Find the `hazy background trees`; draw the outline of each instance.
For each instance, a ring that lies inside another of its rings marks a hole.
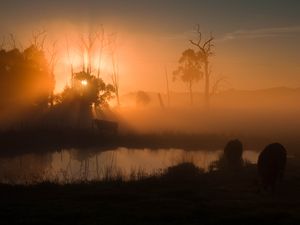
[[[197,38],[194,40],[190,40],[190,43],[196,48],[194,49],[189,48],[183,51],[182,55],[179,60],[179,65],[177,69],[173,73],[175,80],[178,76],[184,82],[188,84],[189,91],[191,104],[193,104],[193,91],[192,87],[194,83],[199,81],[200,79],[204,78],[204,104],[206,108],[209,108],[210,102],[210,97],[215,93],[217,88],[219,84],[224,79],[218,79],[212,86],[211,81],[211,76],[212,68],[211,64],[210,59],[213,55],[214,37],[211,37],[207,39],[203,39],[203,36],[199,26],[197,24],[196,29]]]
[[[112,99],[115,95],[115,89],[114,85],[105,83],[101,76],[101,63],[104,45],[104,30],[91,32],[86,35],[79,35],[78,40],[73,47],[79,49],[79,53],[82,59],[81,68],[74,68],[72,60],[69,58],[71,73],[66,73],[65,76],[70,78],[69,86],[68,83],[62,92],[54,94],[55,84],[55,68],[57,63],[62,59],[58,52],[63,50],[58,48],[62,47],[61,42],[57,45],[58,41],[51,41],[47,39],[47,32],[43,30],[32,32],[29,46],[24,48],[18,42],[14,36],[10,34],[9,39],[3,39],[0,46],[0,119],[5,114],[9,117],[16,113],[14,120],[16,124],[26,124],[26,126],[34,126],[64,123],[64,118],[70,117],[69,125],[70,124],[81,126],[96,117],[96,112],[109,106],[108,101]],[[67,51],[69,55],[69,44],[67,39]],[[98,61],[98,66],[93,62]]]
[[[9,50],[1,49],[0,52],[0,107],[23,106],[38,106],[43,108],[47,108],[50,102],[52,93],[53,93],[55,82],[51,68],[45,56],[45,52],[34,45],[31,45],[23,50],[15,48]]]
[[[57,117],[64,118],[70,120],[66,124],[66,126],[73,126],[83,128],[87,127],[91,127],[92,120],[97,118],[97,111],[101,110],[106,107],[108,107],[108,101],[112,99],[115,91],[111,84],[107,84],[100,78],[98,78],[93,74],[81,71],[82,72],[74,73],[73,78],[72,86],[67,86],[62,93],[57,96],[57,101],[54,107],[53,112]]]
[[[190,94],[190,100],[191,106],[193,103],[193,84],[201,79],[203,74],[201,71],[201,56],[192,49],[188,49],[184,51],[183,52],[179,60],[179,65],[177,69],[173,72],[173,77],[175,81],[179,77],[183,82],[187,83],[189,92]]]

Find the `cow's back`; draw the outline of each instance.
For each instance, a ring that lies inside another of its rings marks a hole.
[[[260,153],[257,164],[259,176],[261,177],[264,186],[266,187],[270,187],[274,188],[274,187],[279,180],[282,179],[285,170],[287,153],[285,149],[281,144],[277,143],[273,143],[265,147],[265,149]]]

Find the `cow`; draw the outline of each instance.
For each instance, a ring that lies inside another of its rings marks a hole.
[[[225,161],[228,168],[235,169],[242,167],[243,163],[242,155],[243,151],[243,146],[241,142],[237,139],[233,140],[230,140],[226,145],[224,149],[224,154],[223,156]]]
[[[265,147],[265,148],[260,154],[258,158],[257,167],[259,176],[261,180],[261,182],[265,191],[267,191],[270,189],[274,192],[276,184],[280,182],[283,177],[286,165],[287,156],[287,152],[286,150],[281,144],[277,143],[272,143]]]
[[[106,120],[94,119],[93,122],[94,127],[101,133],[105,134],[109,134],[116,135],[118,131],[118,123],[116,122]]]

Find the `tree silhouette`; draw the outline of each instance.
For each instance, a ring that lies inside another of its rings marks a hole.
[[[31,45],[23,51],[23,52],[16,48],[9,50],[0,50],[0,107],[20,106],[23,105],[32,106],[32,105],[44,108],[48,107],[48,105],[54,86],[54,78],[44,52],[33,45]]]
[[[114,97],[114,87],[110,84],[106,84],[101,78],[97,78],[95,75],[82,71],[74,74],[72,85],[71,87],[66,87],[62,93],[58,96],[57,101],[56,107],[56,112],[60,112],[59,117],[64,119],[66,123],[72,126],[79,128],[90,128],[92,122],[98,109],[102,109],[104,107],[108,107],[108,101]]]
[[[61,96],[60,102],[62,103],[65,101],[81,101],[85,106],[89,107],[93,105],[102,107],[108,105],[108,101],[112,98],[115,91],[111,84],[107,84],[100,78],[98,78],[90,73],[85,72],[81,71],[82,72],[74,73],[73,87],[66,87]]]
[[[204,70],[205,88],[204,92],[205,96],[205,105],[208,109],[209,108],[210,98],[210,80],[211,76],[210,63],[210,58],[213,54],[212,49],[214,46],[213,42],[215,38],[211,36],[209,39],[205,40],[202,39],[202,32],[201,34],[199,23],[196,27],[196,31],[198,35],[198,39],[196,41],[190,40],[190,43],[197,48],[198,52],[196,53],[200,56],[198,58],[200,63],[204,65]]]
[[[190,95],[190,101],[192,105],[193,103],[193,91],[192,87],[194,82],[198,82],[202,77],[203,73],[201,71],[201,63],[200,56],[202,56],[198,54],[192,49],[186,49],[182,54],[182,55],[179,60],[179,65],[177,69],[173,72],[173,77],[175,81],[178,77],[182,80],[182,81],[188,84],[189,91]]]
[[[71,87],[67,86],[61,94],[57,98],[58,107],[62,112],[62,117],[68,114],[75,118],[71,123],[75,123],[81,128],[89,126],[87,124],[97,117],[97,113],[102,112],[103,107],[108,107],[108,101],[116,95],[116,89],[114,84],[106,84],[100,76],[101,75],[101,63],[103,51],[106,44],[105,39],[104,30],[101,25],[101,30],[92,30],[86,34],[81,34],[75,46],[79,48],[79,52],[81,59],[81,68],[78,72],[74,71],[73,64],[70,56],[69,41],[66,37],[67,51],[71,69]],[[98,65],[94,65],[97,61]]]
[[[73,65],[70,58],[69,40],[66,38],[67,44],[67,51],[70,64],[71,68],[71,87],[66,89],[67,91],[72,89],[71,93],[74,92],[75,97],[79,92],[82,100],[86,101],[88,105],[94,104],[97,106],[102,106],[107,105],[108,99],[112,98],[114,93],[116,96],[118,92],[114,81],[113,79],[112,84],[105,84],[101,77],[101,63],[104,47],[109,44],[111,40],[107,41],[108,43],[105,42],[105,35],[103,26],[101,26],[99,31],[97,27],[97,30],[90,31],[86,34],[80,34],[78,39],[77,45],[81,59],[81,65],[82,69],[78,72],[74,72]],[[115,65],[113,65],[113,70],[115,75],[117,69]],[[82,81],[86,82],[86,85],[82,85]],[[93,64],[97,60],[98,65]]]

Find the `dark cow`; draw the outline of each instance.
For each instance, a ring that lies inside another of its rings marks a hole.
[[[100,133],[116,135],[118,130],[118,123],[116,122],[104,120],[96,119],[94,119],[93,122],[94,125]]]
[[[273,192],[274,190],[276,185],[283,177],[286,165],[287,154],[286,150],[281,144],[277,143],[273,143],[265,147],[265,149],[260,153],[257,164],[258,169],[258,173],[261,179],[262,184],[264,189],[268,190],[270,187]]]
[[[243,164],[242,154],[243,152],[243,146],[241,142],[237,139],[233,140],[230,140],[227,144],[224,149],[224,159],[226,162],[228,167],[234,169],[241,167]]]

